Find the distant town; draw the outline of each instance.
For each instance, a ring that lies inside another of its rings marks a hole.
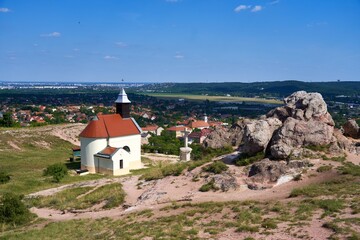
[[[246,101],[237,102],[221,101],[214,101],[202,92],[203,100],[189,100],[185,98],[172,98],[147,96],[148,92],[174,92],[174,88],[181,90],[182,84],[175,84],[165,83],[161,84],[143,83],[129,83],[125,82],[115,83],[52,83],[30,82],[0,82],[0,120],[10,115],[14,126],[22,127],[37,126],[48,124],[73,123],[86,123],[97,114],[104,114],[114,112],[113,100],[121,87],[127,88],[133,102],[131,113],[141,127],[154,126],[154,125],[166,128],[187,124],[192,121],[203,120],[205,115],[212,125],[224,126],[235,123],[240,118],[255,118],[267,113],[271,109],[277,106],[276,104]],[[332,95],[325,92],[324,97],[327,102],[329,110],[338,126],[342,124],[349,118],[357,118],[360,114],[360,97],[356,95]],[[259,96],[264,98],[282,100],[282,96],[272,95],[270,92]],[[211,86],[220,84],[204,84],[201,89],[208,87],[208,95],[215,95]],[[194,84],[193,88],[187,91],[199,94],[199,84]],[[229,93],[224,92],[223,87],[216,94],[230,97]],[[258,97],[249,90],[247,96]],[[233,88],[231,94],[236,95]],[[264,92],[263,86],[259,91]],[[282,84],[287,86],[287,81]]]

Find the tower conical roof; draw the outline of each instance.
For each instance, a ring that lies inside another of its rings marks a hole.
[[[122,88],[115,103],[131,103],[127,96],[126,92],[125,92],[124,88]]]

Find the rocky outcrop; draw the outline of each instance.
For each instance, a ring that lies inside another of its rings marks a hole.
[[[331,116],[327,111],[327,106],[320,93],[307,93],[304,91],[300,91],[295,93],[284,99],[286,105],[268,113],[267,117],[277,117],[284,123],[274,135],[269,147],[269,151],[272,157],[276,159],[284,159],[290,156],[300,157],[302,151],[302,147],[307,146],[319,146],[328,145],[336,142],[336,138],[333,136],[334,128],[334,122]],[[283,114],[278,114],[286,112],[286,116]]]
[[[335,134],[334,122],[327,110],[327,106],[320,93],[308,93],[304,91],[298,91],[284,99],[285,105],[271,110],[267,115],[262,117],[258,120],[249,121],[249,120],[241,122],[233,129],[237,129],[232,136],[229,131],[215,131],[211,137],[205,141],[208,147],[215,147],[223,146],[232,142],[234,146],[240,143],[239,152],[250,156],[262,151],[265,152],[267,157],[278,160],[289,159],[306,155],[311,155],[311,150],[305,149],[315,146],[319,146],[323,147],[332,153],[342,153],[343,149],[353,152],[357,152],[358,148],[355,144],[348,141],[345,137],[338,133]],[[344,127],[345,134],[354,137],[359,137],[359,127],[355,121],[349,121]]]
[[[350,120],[348,120],[343,126],[344,135],[355,139],[360,138],[360,129],[356,121],[352,119]]]
[[[203,145],[206,147],[215,148],[222,148],[222,147],[231,145],[234,146],[239,146],[242,140],[245,126],[249,121],[249,120],[244,119],[246,120],[240,120],[236,123],[229,129],[226,129],[222,127],[218,127],[211,133],[208,136],[204,141]]]
[[[268,118],[264,120],[255,120],[250,123],[246,124],[245,129],[244,127],[243,143],[240,147],[240,152],[252,155],[258,152],[265,150],[269,142],[270,141],[275,130],[277,130],[282,124],[280,120],[276,118]]]
[[[301,154],[301,148],[305,146],[320,146],[327,145],[335,141],[333,134],[334,127],[327,124],[323,122],[315,120],[305,121],[298,120],[291,117],[289,117],[284,123],[282,127],[274,134],[273,139],[271,145],[269,149],[272,157],[278,159],[284,159],[291,155],[298,158]]]
[[[303,168],[307,167],[309,163],[307,161],[303,161],[295,160],[288,163],[284,161],[272,161],[266,158],[258,162],[253,164],[250,169],[248,175],[247,184],[250,189],[261,189],[271,187],[283,176],[287,175],[294,176],[300,173]]]
[[[229,174],[217,174],[210,178],[214,183],[214,186],[224,192],[231,190],[235,190],[238,189],[239,185],[237,182],[236,178],[233,175]]]

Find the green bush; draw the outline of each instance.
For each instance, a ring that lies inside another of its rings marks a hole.
[[[262,152],[260,152],[253,156],[249,156],[248,154],[243,154],[235,161],[235,165],[240,166],[246,166],[258,161],[264,158],[265,156],[266,155]]]
[[[200,187],[199,191],[203,192],[207,192],[211,190],[212,190],[216,191],[220,189],[218,188],[213,184],[215,183],[213,178],[211,181],[205,184]]]
[[[141,179],[145,179],[143,180],[148,181],[160,179],[164,178],[164,174],[163,176],[162,172],[160,168],[156,168],[152,169],[148,171],[139,178]]]
[[[202,169],[207,172],[211,172],[216,174],[220,174],[222,172],[227,170],[228,168],[228,166],[224,163],[221,161],[216,161],[208,165],[203,167]]]
[[[32,219],[32,215],[23,202],[21,201],[22,197],[19,196],[11,193],[7,193],[2,196],[2,197],[0,201],[0,223],[10,224],[14,225],[18,225],[23,224],[28,222]]]
[[[56,182],[60,182],[68,173],[67,167],[64,164],[60,163],[55,163],[55,164],[48,166],[44,171],[44,176],[52,176],[55,183]]]
[[[310,145],[303,147],[305,148],[313,151],[322,152],[328,152],[329,149],[331,145],[329,144],[325,145]]]
[[[332,168],[332,166],[328,165],[324,166],[322,166],[318,167],[316,171],[320,173],[322,172],[326,172],[331,170]]]
[[[344,164],[345,165],[338,168],[338,169],[341,174],[348,174],[354,176],[360,176],[360,166],[349,162],[348,164],[348,162]]]
[[[0,171],[0,184],[4,184],[10,181],[10,175],[3,171]]]
[[[178,163],[174,164],[168,165],[162,168],[161,167],[161,171],[163,175],[164,176],[177,176],[181,175],[182,171],[188,166],[184,163]]]

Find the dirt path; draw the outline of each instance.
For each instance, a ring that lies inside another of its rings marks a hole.
[[[175,177],[171,176],[160,180],[146,182],[138,189],[138,177],[134,176],[130,177],[114,179],[104,179],[73,184],[68,185],[31,194],[30,196],[48,196],[67,188],[104,185],[115,182],[121,182],[126,193],[125,205],[130,207],[126,209],[120,207],[108,210],[88,210],[72,212],[65,212],[57,210],[45,208],[31,208],[32,212],[43,218],[55,221],[64,221],[72,219],[78,219],[89,218],[96,219],[105,217],[118,218],[130,212],[148,209],[157,210],[171,203],[189,201],[196,203],[211,201],[242,201],[246,200],[267,201],[277,200],[286,201],[292,189],[305,186],[314,183],[318,183],[330,180],[337,176],[336,171],[331,171],[312,177],[305,177],[300,181],[291,181],[269,189],[261,190],[251,190],[244,186],[240,187],[239,189],[226,192],[199,192],[198,190],[201,184],[196,182],[189,184],[189,176],[185,176]]]

